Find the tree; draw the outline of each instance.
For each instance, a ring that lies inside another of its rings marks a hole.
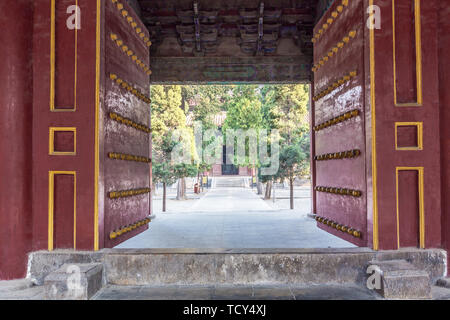
[[[177,141],[179,148],[172,153],[172,157],[181,157],[177,159],[172,159],[174,164],[174,170],[175,174],[178,178],[177,200],[184,200],[186,197],[186,187],[185,178],[190,177],[194,177],[198,175],[198,168],[197,164],[199,161],[199,157],[196,149],[195,142],[194,133],[192,128],[185,128],[177,130]]]
[[[304,175],[309,174],[309,121],[308,117],[309,105],[309,86],[301,84],[297,85],[268,85],[262,86],[260,91],[262,104],[261,112],[262,110],[264,120],[263,125],[267,130],[276,129],[279,131],[281,138],[280,143],[284,146],[288,145],[299,147],[303,160],[297,166],[302,168],[299,174]],[[273,177],[267,177],[262,181],[267,181],[266,194],[266,198],[270,198],[270,193],[272,186]],[[279,174],[282,176],[285,175],[287,168],[283,168],[282,162]],[[291,191],[291,208],[293,205],[293,189]],[[285,156],[287,151],[291,156],[293,155],[284,148]],[[293,182],[290,186],[293,188]]]
[[[167,184],[173,184],[178,176],[171,161],[171,156],[174,149],[178,146],[180,142],[173,139],[173,133],[175,129],[182,129],[186,127],[186,116],[184,112],[180,107],[182,102],[181,87],[176,85],[162,86],[164,85],[155,85],[151,86],[152,108],[152,127],[153,151],[154,155],[153,168],[152,172],[156,181],[163,183],[163,212],[166,208],[166,188]]]
[[[190,86],[152,86],[152,124],[155,149],[162,143],[162,137],[173,129],[188,130],[178,142],[189,141],[191,147],[190,160],[185,161],[182,166],[173,169],[179,178],[179,191],[177,195],[177,199],[183,199],[185,194],[185,187],[184,178],[210,169],[209,165],[205,163],[202,154],[197,154],[192,128],[186,126],[186,112],[193,116],[193,121],[201,121],[203,130],[217,128],[214,118],[217,114],[223,111],[227,111],[227,117],[222,128],[225,141],[227,136],[227,130],[246,130],[253,129],[257,135],[256,139],[260,139],[260,130],[269,130],[277,129],[281,137],[280,143],[284,146],[294,146],[290,149],[284,148],[284,160],[277,175],[261,177],[258,173],[258,191],[261,182],[267,183],[266,198],[270,198],[273,179],[290,179],[292,189],[296,175],[309,175],[309,121],[308,117],[309,101],[309,85],[300,84],[296,85],[270,85]],[[233,160],[234,165],[263,167],[269,164],[250,161],[250,139],[245,140],[245,158],[238,157],[235,153]],[[202,150],[213,143],[224,143],[213,139],[206,141],[202,140]],[[161,167],[162,172],[170,167]],[[259,145],[269,141],[258,141]],[[295,150],[299,152],[296,157]],[[291,193],[291,203],[293,198]]]
[[[269,167],[271,165],[267,163],[261,163],[258,172],[258,183],[266,184],[264,199],[267,200],[271,199],[271,196],[274,178],[277,177],[274,175],[262,175],[260,169],[265,167]],[[260,195],[262,193],[262,189],[261,191]]]
[[[184,108],[186,113],[191,112],[193,115],[193,120],[201,122],[204,129],[211,129],[217,127],[214,121],[215,116],[224,110],[228,100],[232,99],[232,86],[214,85],[205,85],[189,86],[181,86]]]
[[[258,136],[259,130],[263,128],[263,115],[261,111],[261,102],[255,97],[243,95],[241,96],[237,96],[235,100],[229,105],[226,119],[223,127],[224,139],[227,142],[227,130],[233,129],[234,130],[245,130],[254,129],[256,134],[256,139]],[[234,162],[235,165],[244,166],[254,166],[257,164],[251,162],[249,158],[250,140],[245,140],[245,158],[241,160],[237,156],[235,152]],[[236,144],[237,137],[235,137],[235,142]]]
[[[154,179],[155,182],[162,183],[163,185],[163,201],[162,212],[166,212],[167,185],[175,184],[176,180],[176,176],[174,174],[174,170],[172,166],[168,163],[166,162],[162,162],[164,163],[155,163],[152,168],[152,175]]]
[[[290,210],[294,209],[294,181],[297,176],[302,173],[303,168],[302,166],[307,158],[307,154],[302,151],[299,144],[295,144],[281,147],[280,158],[280,166],[276,178],[282,181],[287,180],[289,181],[290,189]]]
[[[197,166],[191,164],[187,164],[183,163],[184,164],[178,164],[174,166],[174,170],[175,174],[179,179],[179,183],[177,191],[177,200],[185,200],[186,198],[185,193],[186,187],[185,178],[188,177],[196,177],[198,173],[198,169]]]
[[[214,118],[224,110],[224,106],[232,96],[232,86],[214,85],[209,85],[205,86],[201,85],[193,86],[188,85],[186,86],[181,86],[182,96],[183,100],[182,104],[186,113],[188,113],[192,120],[191,128],[200,122],[202,127],[196,127],[196,130],[203,130],[198,133],[203,135],[207,129],[217,129],[216,119]],[[200,173],[211,170],[212,166],[211,164],[207,163],[203,156],[203,151],[206,147],[214,145],[219,142],[217,138],[210,138],[212,139],[205,140],[201,139],[202,143],[198,153],[195,152],[198,150],[193,150],[194,158],[198,170],[197,177],[200,180]],[[178,198],[184,198],[183,190],[178,194]],[[193,144],[197,141],[193,140]]]
[[[179,128],[186,127],[186,116],[184,112],[180,107],[182,101],[181,90],[180,86],[172,85],[167,86],[159,85],[151,86],[152,108],[151,114],[152,116],[152,133],[154,141],[158,142],[158,138],[170,131]]]
[[[155,160],[152,166],[152,176],[155,182],[163,184],[163,212],[166,212],[166,201],[167,193],[166,191],[167,185],[170,185],[176,182],[177,176],[173,167],[170,160],[170,156],[177,143],[173,141],[170,132],[167,132],[164,136],[160,137],[160,143],[154,146],[154,158]]]
[[[262,110],[264,114],[265,124],[265,128],[278,129],[285,143],[290,143],[304,132],[309,132],[309,120],[308,116],[309,108],[309,86],[301,84],[295,85],[278,85],[264,86],[261,91],[263,106]]]

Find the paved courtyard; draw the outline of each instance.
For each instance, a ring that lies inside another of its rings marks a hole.
[[[121,244],[116,248],[248,248],[343,248],[354,247],[354,245],[317,228],[316,222],[307,216],[310,211],[309,189],[307,187],[296,192],[295,210],[283,209],[288,208],[287,199],[279,199],[275,203],[271,200],[263,200],[253,189],[246,187],[215,187],[199,196],[190,195],[191,199],[182,201],[173,200],[169,191],[168,210],[166,214],[161,212],[161,200],[157,197],[154,201],[154,212],[157,216],[150,225],[149,230]],[[283,189],[275,192],[285,198],[287,194]]]

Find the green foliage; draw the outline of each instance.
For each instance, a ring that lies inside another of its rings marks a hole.
[[[224,126],[224,130],[226,133],[226,129],[241,129],[245,130],[250,129],[258,129],[262,128],[263,120],[263,115],[261,111],[261,102],[256,99],[251,99],[245,96],[241,96],[234,101],[229,105],[227,116]]]
[[[180,108],[182,100],[181,91],[181,87],[174,85],[167,86],[159,85],[151,86],[152,109],[151,113],[152,119],[152,125],[153,139],[156,140],[167,133],[169,131],[178,128],[182,128],[186,126],[186,116],[183,110]]]
[[[169,185],[176,182],[177,176],[175,175],[173,166],[170,161],[170,156],[173,150],[178,144],[177,142],[173,141],[170,132],[160,137],[158,145],[153,144],[153,158],[154,160],[152,164],[152,177],[154,182],[159,183],[165,183]]]
[[[297,137],[306,132],[309,132],[309,119],[308,115],[309,109],[309,86],[301,84],[296,85],[280,85],[264,86],[261,91],[263,106],[262,110],[264,114],[265,124],[265,128],[275,129],[279,130],[281,136],[286,143],[290,143]]]
[[[227,131],[231,129],[237,130],[241,129],[242,130],[254,129],[256,134],[258,135],[260,129],[263,128],[263,115],[261,111],[261,102],[254,97],[242,95],[236,97],[236,99],[229,105],[226,119],[223,127],[224,141],[225,143],[227,140]],[[246,152],[245,160],[240,160],[235,156],[234,164],[241,166],[248,166],[252,165],[249,160],[250,139],[246,139],[245,144],[245,154]],[[235,137],[235,144],[238,138]]]
[[[154,163],[152,167],[152,172],[153,182],[158,183],[166,183],[167,185],[171,185],[175,183],[177,181],[177,177],[174,173],[174,168],[167,162],[163,162],[161,163]]]
[[[277,129],[281,137],[281,159],[280,170],[276,177],[265,176],[259,178],[262,182],[291,175],[300,175],[304,176],[309,174],[309,86],[302,84],[293,84],[289,85],[213,85],[179,86],[175,85],[163,86],[159,85],[151,86],[152,110],[153,147],[156,161],[161,163],[170,161],[168,149],[175,147],[169,143],[173,129],[191,130],[184,134],[183,139],[191,139],[191,158],[193,163],[198,160],[198,165],[189,164],[184,167],[172,168],[168,165],[160,167],[154,161],[154,176],[165,176],[158,171],[170,170],[177,171],[176,176],[181,177],[194,176],[195,170],[206,171],[212,167],[206,165],[195,151],[195,142],[191,128],[186,128],[186,116],[188,112],[192,113],[194,121],[201,121],[204,130],[217,128],[213,120],[220,112],[227,111],[227,117],[222,130],[225,137],[228,129],[240,129],[244,130],[253,129],[258,133],[261,129]],[[244,163],[235,163],[245,166],[250,164],[247,157]],[[214,141],[203,141],[203,148]],[[246,141],[246,153],[248,153],[249,141]],[[259,162],[258,166],[269,166]],[[270,135],[268,143],[270,147]]]
[[[151,86],[152,108],[152,127],[153,149],[153,178],[155,182],[163,182],[169,184],[175,183],[176,179],[191,176],[197,168],[193,165],[174,165],[171,160],[171,155],[175,148],[179,147],[184,142],[188,141],[191,147],[189,151],[191,155],[191,159],[195,160],[197,156],[195,152],[195,143],[192,129],[186,127],[186,116],[184,112],[181,108],[182,102],[182,91],[180,86],[174,85],[167,86],[158,85]],[[180,139],[174,142],[173,129],[181,130]]]
[[[205,162],[203,162],[198,165],[198,172],[201,173],[209,171],[212,169],[212,165],[204,163]]]
[[[301,152],[303,155],[302,156],[303,160],[299,164],[298,173],[299,171],[299,176],[308,177],[310,176],[310,139],[309,132],[303,132],[300,136],[296,138],[295,143],[299,147]]]
[[[179,178],[192,177],[196,177],[198,174],[198,169],[196,165],[188,164],[183,164],[185,163],[181,164],[178,164],[173,167],[174,172],[177,177]]]
[[[232,98],[232,86],[206,85],[197,85],[195,86],[187,85],[181,87],[183,99],[183,103],[185,112],[192,112],[194,117],[193,121],[200,121],[205,129],[215,128],[214,117],[222,111],[224,110],[224,106],[227,104],[228,100]]]
[[[275,178],[283,178],[300,175],[305,176],[309,175],[309,169],[310,165],[309,158],[310,149],[309,134],[309,85],[298,84],[296,85],[279,85],[263,86],[261,90],[262,104],[262,111],[264,115],[264,128],[271,129],[275,129],[279,131],[281,138],[280,142],[282,147],[280,151],[280,169],[278,174]],[[265,180],[270,179],[270,176],[262,179]]]
[[[296,145],[286,145],[281,148],[280,157],[279,161],[280,165],[276,178],[282,181],[288,179],[288,180],[293,179],[297,176],[302,172],[302,163],[307,160],[307,156],[301,149],[299,145],[295,144]]]

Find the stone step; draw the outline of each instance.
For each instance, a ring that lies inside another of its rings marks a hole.
[[[226,285],[250,287],[259,286],[284,286],[307,287],[319,285],[336,285],[340,286],[355,285],[361,288],[366,288],[368,281],[368,267],[376,263],[387,284],[384,288],[391,289],[390,284],[398,280],[397,288],[410,289],[407,294],[399,295],[389,294],[388,290],[381,292],[384,297],[397,298],[411,298],[411,293],[419,286],[419,293],[413,293],[414,297],[429,297],[427,288],[446,274],[446,252],[438,249],[408,249],[396,251],[374,251],[368,248],[328,249],[200,249],[105,249],[95,252],[56,251],[49,252],[43,251],[31,253],[28,274],[30,279],[44,279],[48,290],[55,283],[56,293],[47,290],[49,298],[70,298],[64,293],[68,291],[67,282],[72,274],[67,274],[67,265],[89,265],[82,270],[80,278],[85,280],[81,281],[87,287],[91,265],[99,265],[96,272],[98,284],[100,278],[99,274],[103,271],[103,284],[113,286],[157,287],[174,286],[222,286]],[[91,297],[92,291],[84,291],[83,300]],[[408,287],[402,279],[407,278],[415,285]],[[405,260],[398,263],[394,260]]]
[[[390,260],[384,261],[374,260],[370,262],[370,266],[372,266],[374,284],[377,292],[386,299],[431,299],[431,280],[429,275],[425,270],[420,270],[412,264],[402,258],[397,260]]]
[[[271,250],[230,250],[226,252],[219,250],[190,251],[186,250],[162,250],[160,254],[155,250],[143,250],[115,249],[105,254],[104,259],[106,281],[108,284],[141,286],[142,285],[215,285],[222,284],[243,285],[274,284],[308,284],[357,282],[364,277],[365,266],[373,254],[368,252],[355,255],[348,252],[337,255],[325,253],[297,253],[286,250],[273,250],[274,254],[267,253]]]
[[[103,287],[103,265],[99,263],[90,263],[88,264],[65,264],[55,271],[46,276],[44,282],[44,298],[48,300],[88,300]]]
[[[106,283],[120,285],[208,285],[231,284],[235,285],[284,284],[304,285],[338,283],[357,283],[366,285],[367,275],[367,268],[372,260],[384,260],[409,257],[418,269],[425,270],[420,276],[427,274],[434,278],[445,270],[445,258],[436,259],[435,251],[420,251],[414,249],[410,252],[375,252],[369,249],[361,248],[352,249],[235,249],[231,250],[217,249],[202,250],[194,249],[146,249],[142,250],[122,249],[105,250],[104,260]],[[426,264],[428,269],[423,268]]]
[[[214,182],[213,184],[215,188],[230,188],[232,187],[241,188],[246,186],[245,179],[246,178],[238,177],[216,177]]]
[[[350,284],[344,284],[342,285],[312,285],[310,286],[274,285],[239,286],[235,285],[201,286],[179,286],[175,285],[159,286],[122,286],[108,285],[92,298],[92,300],[376,300],[381,298],[378,294],[361,286]]]

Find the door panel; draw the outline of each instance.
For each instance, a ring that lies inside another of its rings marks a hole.
[[[314,31],[314,62],[313,133],[314,153],[315,207],[319,227],[357,245],[363,246],[367,245],[366,197],[365,136],[365,106],[364,101],[365,83],[363,6],[361,1],[336,1],[319,21]]]

